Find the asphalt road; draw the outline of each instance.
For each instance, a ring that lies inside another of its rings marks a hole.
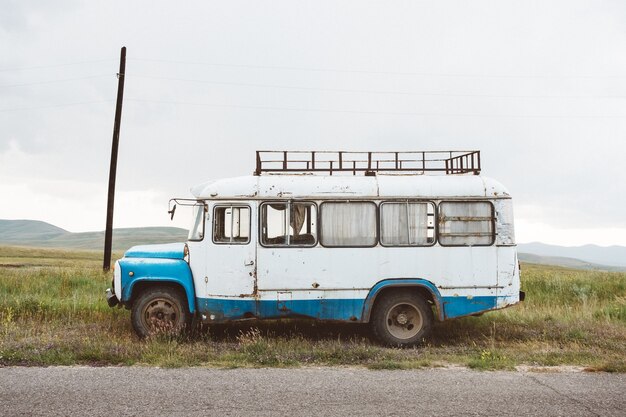
[[[519,416],[525,415],[576,416],[626,416],[626,375],[595,373],[478,372],[461,369],[435,369],[411,371],[373,371],[351,368],[253,369],[218,370],[214,369],[167,369],[132,367],[108,368],[70,367],[36,368],[10,367],[0,369],[0,415],[5,416],[218,416],[271,416],[284,415],[329,416],[474,415]]]

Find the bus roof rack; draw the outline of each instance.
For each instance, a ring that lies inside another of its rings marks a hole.
[[[391,173],[421,175],[428,174],[443,174],[447,175],[462,174],[480,174],[481,166],[480,151],[419,151],[383,152],[325,151],[256,151],[256,167],[254,175],[261,175],[265,173],[286,174],[300,173],[354,175],[361,174],[369,176],[379,173]]]

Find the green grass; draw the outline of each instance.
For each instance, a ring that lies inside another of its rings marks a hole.
[[[138,340],[132,332],[128,310],[109,308],[104,300],[104,289],[110,285],[111,275],[102,273],[100,253],[9,247],[0,247],[0,365],[140,365],[174,367],[198,366],[225,367],[362,366],[372,369],[411,369],[452,365],[460,365],[480,370],[513,369],[519,365],[553,366],[564,365],[582,366],[592,371],[626,372],[626,273],[569,270],[555,267],[524,265],[522,273],[523,288],[527,293],[526,301],[518,306],[473,317],[437,323],[432,336],[423,347],[407,349],[385,348],[370,340],[367,326],[355,324],[331,324],[309,321],[249,321],[200,329],[189,336],[175,338],[161,337],[145,341]]]

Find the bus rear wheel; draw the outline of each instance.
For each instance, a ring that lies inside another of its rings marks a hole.
[[[137,298],[133,304],[131,312],[131,319],[134,330],[140,338],[143,338],[158,334],[178,335],[186,329],[190,321],[191,315],[188,310],[185,297],[181,291],[175,288],[163,286],[155,286],[144,290]]]
[[[413,346],[423,341],[430,333],[433,321],[433,312],[428,303],[420,295],[409,292],[394,292],[383,294],[377,302],[372,315],[371,324],[372,330],[377,339],[382,343],[391,346],[402,347]]]

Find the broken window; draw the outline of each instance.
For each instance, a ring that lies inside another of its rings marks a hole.
[[[314,246],[317,241],[317,232],[316,228],[317,212],[315,204],[306,202],[286,202],[282,203],[264,203],[261,207],[261,243],[266,246]]]
[[[321,204],[321,241],[322,245],[332,247],[345,246],[362,247],[375,246],[377,242],[377,234],[376,205],[372,202],[326,202]]]
[[[381,235],[380,239],[383,246],[426,246],[434,243],[434,204],[426,202],[386,202],[381,204],[380,211]]]
[[[237,206],[233,205],[225,206],[215,206],[214,215],[214,224],[213,239],[215,243],[246,244],[250,241],[250,208],[246,206]]]
[[[439,225],[438,236],[440,244],[444,246],[468,246],[491,245],[494,240],[494,216],[492,203],[486,202],[443,202],[439,204]]]

